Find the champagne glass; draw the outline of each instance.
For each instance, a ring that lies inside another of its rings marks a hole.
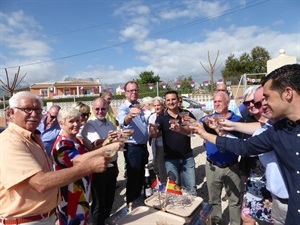
[[[187,120],[188,122],[189,116],[189,112],[185,111],[181,111],[183,112],[179,112],[179,116],[182,118],[182,124],[180,125],[185,126],[186,122]]]
[[[152,124],[154,123],[149,123],[149,133],[152,134],[156,134],[158,131],[159,124],[158,123]]]
[[[109,149],[104,151],[104,156],[108,158],[111,158],[115,155],[118,150],[115,150]],[[108,162],[107,167],[113,167],[115,166],[111,163],[109,163]]]
[[[213,109],[209,108],[202,108],[202,111],[206,114],[208,115],[213,113]]]
[[[117,141],[119,141],[125,143],[126,143],[130,136],[128,136],[128,134],[121,129],[119,130],[118,131]],[[118,151],[126,151],[126,149],[122,148]]]
[[[122,132],[122,136],[125,136],[129,138],[127,139],[131,139],[132,137],[133,132],[134,134],[134,129],[123,129]]]
[[[169,121],[170,125],[170,129],[174,129],[176,125],[177,127],[179,124],[179,120],[177,119],[170,119]]]
[[[193,137],[196,135],[194,133],[193,135],[193,130],[192,130],[194,123],[194,121],[189,121],[188,123],[190,131],[190,132],[191,133],[186,136]]]
[[[141,110],[142,106],[140,103],[135,103],[133,106],[133,107],[138,109]]]

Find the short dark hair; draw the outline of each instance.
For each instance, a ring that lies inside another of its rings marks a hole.
[[[170,90],[168,91],[164,94],[164,97],[169,94],[175,94],[178,100],[179,97],[178,92],[174,90]]]
[[[291,65],[286,65],[279,68],[273,71],[263,78],[262,82],[262,86],[264,86],[267,81],[272,80],[271,89],[277,91],[281,95],[284,91],[286,87],[290,87],[293,89],[300,95],[300,64],[289,64]]]
[[[139,87],[138,83],[135,81],[129,81],[125,83],[124,88],[125,92],[127,89],[127,85],[130,84],[136,84],[137,86],[138,87]]]

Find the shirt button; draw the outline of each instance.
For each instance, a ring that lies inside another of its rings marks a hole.
[[[297,171],[297,175],[298,173],[299,175],[300,171]]]
[[[298,195],[300,192],[298,189],[297,191]]]
[[[298,209],[299,214],[300,213],[300,209]]]
[[[296,155],[299,155],[299,152],[296,152]]]

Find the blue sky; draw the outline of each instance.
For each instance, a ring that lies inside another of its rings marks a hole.
[[[217,63],[218,69],[215,74],[217,80],[221,75],[221,70],[224,66],[226,58],[231,54],[238,56],[245,52],[249,52],[258,45],[267,49],[273,58],[277,57],[280,49],[285,49],[287,55],[296,56],[299,63],[300,55],[300,2],[296,0],[228,0],[219,1],[187,0],[171,0],[167,1],[157,0],[71,0],[0,0],[0,79],[6,80],[4,68],[7,68],[11,77],[17,71],[17,67],[21,65],[21,75],[27,73],[23,83],[30,84],[41,82],[63,81],[66,77],[81,78],[98,78],[105,84],[119,83],[138,78],[141,72],[151,70],[164,81],[171,81],[181,76],[192,76],[195,81],[199,83],[210,78],[200,64],[199,60],[209,69],[207,54],[209,50],[213,62],[219,49],[220,53]]]

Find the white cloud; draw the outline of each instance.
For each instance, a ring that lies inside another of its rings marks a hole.
[[[268,27],[261,27],[257,25],[247,26],[230,25],[217,28],[205,28],[201,30],[201,38],[196,36],[180,38],[176,39],[176,33],[171,33],[163,37],[149,39],[149,33],[152,29],[156,29],[155,25],[160,25],[166,21],[174,21],[175,26],[180,22],[174,20],[178,18],[213,16],[229,7],[224,3],[205,1],[182,2],[186,5],[181,9],[175,8],[167,12],[160,11],[160,17],[152,15],[153,10],[159,8],[159,2],[154,9],[135,1],[128,1],[116,10],[114,15],[124,19],[119,22],[121,27],[118,31],[122,40],[133,40],[130,54],[123,45],[114,48],[116,59],[113,56],[111,61],[106,64],[93,64],[89,62],[73,72],[69,72],[75,64],[71,59],[66,62],[62,60],[28,66],[21,68],[21,75],[26,71],[27,75],[24,81],[29,84],[40,82],[58,81],[63,80],[67,77],[80,78],[99,78],[103,83],[110,84],[122,82],[138,78],[139,74],[144,71],[152,71],[166,81],[173,80],[182,75],[191,76],[197,81],[207,80],[208,76],[201,66],[199,60],[209,69],[207,55],[209,50],[213,62],[219,49],[220,53],[217,65],[223,64],[231,52],[238,57],[245,52],[250,52],[254,47],[259,46],[266,48],[270,53],[272,57],[277,57],[280,49],[285,49],[287,55],[295,55],[300,60],[299,33],[284,33],[276,29],[283,25],[285,21],[277,20]],[[24,65],[50,59],[52,51],[69,53],[67,49],[56,49],[47,41],[35,38],[43,36],[43,28],[31,17],[21,11],[7,15],[0,12],[1,45],[5,47],[8,53],[0,52],[1,68],[19,65]],[[138,59],[141,63],[138,67],[128,60],[128,66],[117,66],[114,61],[120,56]],[[8,73],[14,74],[18,68],[11,68]],[[221,68],[216,72],[216,76],[220,76]],[[187,32],[182,29],[182,33]]]

